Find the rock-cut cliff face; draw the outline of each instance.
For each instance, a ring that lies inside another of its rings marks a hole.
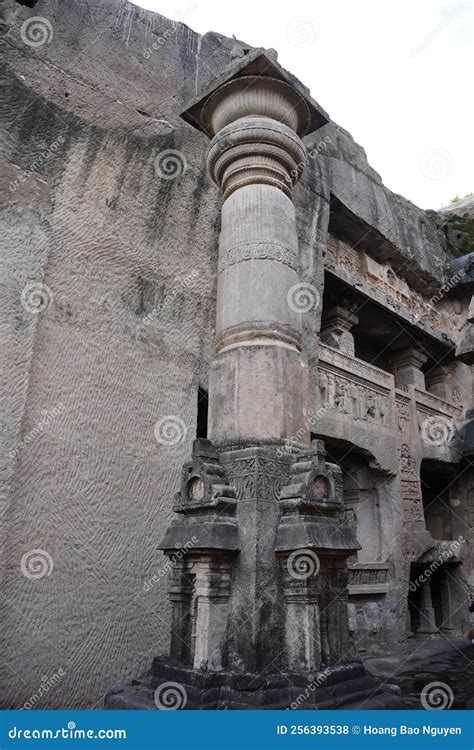
[[[205,173],[204,160],[207,138],[181,121],[179,113],[231,61],[249,51],[245,44],[211,33],[201,36],[184,26],[120,0],[4,2],[0,5],[3,64],[1,152],[1,325],[5,383],[2,407],[2,465],[0,507],[2,658],[9,673],[0,686],[2,707],[81,708],[98,707],[109,685],[143,671],[154,654],[167,651],[166,577],[157,544],[169,520],[182,462],[189,457],[196,430],[198,387],[205,388],[213,337],[220,197]],[[432,288],[441,284],[447,259],[443,239],[425,212],[387,190],[349,134],[332,122],[308,139],[309,166],[295,194],[303,278],[322,288],[322,259],[331,214],[349,232],[365,232],[375,251],[421,287]],[[180,175],[172,180],[160,165],[163,151],[180,152]],[[317,318],[309,316],[304,325],[313,361]],[[155,423],[173,417],[172,431],[156,439]],[[59,673],[60,679],[35,699],[46,678]],[[28,566],[33,549],[41,551],[39,571]],[[31,17],[43,19],[35,30]]]

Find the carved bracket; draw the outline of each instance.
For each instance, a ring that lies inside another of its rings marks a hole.
[[[236,501],[236,489],[228,483],[224,468],[220,465],[218,457],[211,442],[203,439],[196,439],[193,444],[193,455],[192,460],[184,465],[182,475],[180,491],[176,495],[173,510],[177,513],[188,514],[197,510],[211,509],[222,512],[230,512],[235,509]]]
[[[324,442],[320,440],[313,440],[311,446],[307,451],[300,453],[292,465],[290,483],[283,487],[279,497],[283,512],[294,511],[314,512],[323,511],[330,514],[342,509],[343,503],[342,471],[340,467],[325,461],[325,455]]]

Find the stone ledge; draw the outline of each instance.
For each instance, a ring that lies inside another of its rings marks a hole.
[[[179,689],[181,704],[174,707],[189,710],[282,710],[290,708],[321,709],[339,709],[349,704],[367,708],[402,708],[400,698],[367,673],[360,661],[356,660],[315,673],[297,673],[259,674],[220,672],[208,672],[179,667],[164,657],[156,657],[150,672],[129,684],[116,686],[105,696],[105,708],[111,710],[159,710],[155,702],[155,691],[162,686],[173,685]]]

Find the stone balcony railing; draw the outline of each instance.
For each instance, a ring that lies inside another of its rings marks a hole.
[[[417,412],[424,413],[431,415],[438,415],[443,416],[455,422],[460,420],[463,411],[462,406],[450,403],[431,393],[414,388],[415,397]]]
[[[320,405],[328,409],[334,409],[341,413],[358,421],[363,421],[375,426],[389,429],[393,386],[393,376],[368,363],[340,352],[324,344],[320,344],[318,376],[319,400]]]
[[[450,403],[431,393],[409,386],[403,390],[395,387],[393,375],[373,365],[320,343],[318,374],[319,405],[328,410],[328,416],[332,411],[349,420],[391,433],[394,438],[398,433],[400,440],[411,442],[419,438],[431,453],[442,452],[445,459],[445,450],[456,447],[456,425],[462,420],[463,410],[461,406]],[[433,427],[436,433],[441,430],[439,445],[436,436],[430,437]]]

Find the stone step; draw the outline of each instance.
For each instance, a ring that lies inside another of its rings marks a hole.
[[[105,707],[111,709],[156,710],[155,690],[164,685],[164,692],[168,683],[178,687],[185,698],[185,708],[192,710],[258,710],[279,710],[291,708],[306,709],[335,709],[349,706],[358,708],[364,701],[374,708],[394,707],[399,698],[390,691],[380,687],[380,683],[367,673],[360,662],[334,667],[314,675],[298,674],[251,675],[226,672],[212,673],[180,667],[163,659],[156,659],[151,671],[132,684],[119,686],[111,690],[105,698]]]

